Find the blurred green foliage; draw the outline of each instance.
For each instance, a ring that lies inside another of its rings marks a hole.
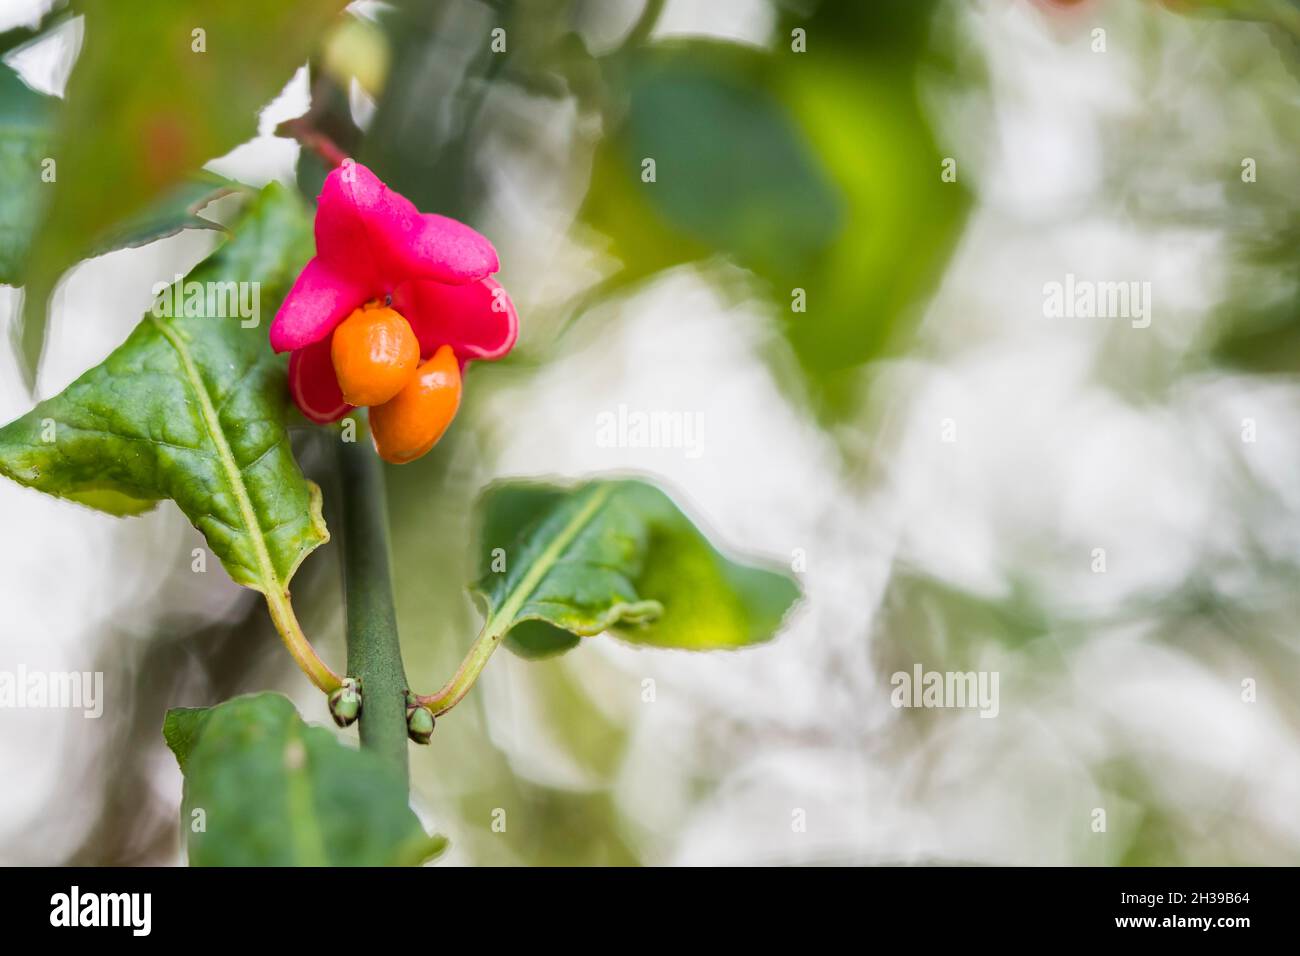
[[[0,200],[0,283],[21,284],[21,264],[26,256],[34,220],[38,216],[41,163],[47,155],[49,124],[57,101],[33,90],[12,70],[0,63],[0,178],[6,185]]]
[[[782,318],[781,325],[805,374],[802,389],[823,417],[832,421],[851,413],[860,399],[857,369],[901,342],[956,239],[971,197],[962,183],[941,181],[941,154],[920,107],[918,83],[927,59],[926,36],[936,3],[890,1],[869,6],[826,2],[810,16],[784,16],[770,51],[696,39],[657,44],[612,59],[607,74],[616,85],[607,93],[607,135],[598,150],[582,219],[612,240],[611,250],[624,264],[608,292],[677,264],[721,254],[750,269]],[[643,161],[655,160],[655,182],[642,181]],[[794,49],[804,41],[816,56]]]
[[[583,105],[601,93],[599,69],[574,30],[576,0],[493,0],[484,4],[450,0],[402,0],[381,12],[379,23],[391,49],[389,77],[357,157],[390,185],[411,199],[418,206],[473,223],[485,198],[489,168],[481,154],[489,97],[500,89],[515,88],[555,99],[575,95]],[[490,30],[503,29],[507,38],[505,52],[494,52],[490,46]]]
[[[630,54],[618,74],[627,103],[597,155],[584,216],[588,223],[614,239],[613,251],[624,264],[620,276],[630,282],[679,263],[721,252],[786,291],[809,275],[844,226],[840,198],[788,115],[761,81],[772,55],[720,42],[697,41],[660,44]]]
[[[57,170],[21,274],[26,288],[22,322],[17,330],[26,372],[33,376],[45,341],[47,299],[64,270],[95,250],[95,239],[135,215],[208,162],[256,134],[258,111],[280,90],[311,51],[320,32],[345,4],[345,0],[295,0],[267,5],[244,0],[214,4],[193,0],[135,0],[131,4],[75,2],[71,8],[84,18],[84,44],[72,74],[48,155],[55,160]],[[26,172],[33,181],[39,178],[40,166]]]

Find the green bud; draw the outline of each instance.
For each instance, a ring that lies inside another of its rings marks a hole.
[[[408,711],[407,719],[408,729],[408,735],[411,740],[419,744],[427,744],[431,737],[435,724],[434,716],[428,709],[422,706],[417,706]]]
[[[361,713],[362,707],[362,698],[359,679],[349,677],[344,679],[340,688],[329,695],[328,701],[330,713],[338,727],[346,727],[354,723]]]

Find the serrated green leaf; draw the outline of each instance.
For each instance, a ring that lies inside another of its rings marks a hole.
[[[407,789],[398,775],[374,753],[345,746],[329,729],[306,725],[289,700],[278,694],[266,693],[236,698],[209,709],[172,709],[164,721],[164,735],[185,776],[181,818],[191,866],[361,866],[419,864],[444,850],[446,838],[428,835],[408,805]],[[203,828],[190,826],[200,810]]]
[[[185,290],[206,290],[198,299],[177,293],[171,308],[154,308],[120,347],[66,389],[0,431],[0,473],[30,487],[117,514],[136,514],[162,499],[173,499],[199,530],[235,581],[269,595],[283,594],[300,561],[329,537],[321,517],[319,489],[305,480],[293,456],[284,420],[287,402],[284,367],[268,346],[265,323],[312,251],[311,219],[300,198],[274,183],[259,196],[235,228],[234,237],[186,276]],[[233,288],[258,316],[221,316],[233,303],[223,293]]]
[[[531,482],[507,482],[491,486],[480,503],[480,575],[473,589],[485,601],[488,633],[504,635],[508,645],[523,657],[544,657],[575,647],[579,638],[605,632],[638,645],[698,650],[739,648],[771,639],[800,592],[789,576],[731,560],[718,551],[662,491],[640,480],[593,481],[571,488]]]
[[[64,270],[94,251],[94,240],[141,211],[200,167],[257,134],[258,111],[271,101],[308,57],[317,36],[345,5],[347,0],[286,0],[271,4],[256,0],[135,0],[128,4],[79,1],[72,8],[84,16],[84,44],[72,74],[50,155],[57,160],[58,177],[36,231],[24,271],[27,288],[19,333],[24,370],[33,374],[44,344],[47,299]]]

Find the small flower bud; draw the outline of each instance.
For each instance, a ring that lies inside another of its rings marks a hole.
[[[417,744],[427,744],[431,737],[435,724],[434,716],[428,709],[422,706],[418,706],[408,711],[407,720],[409,738]]]
[[[340,727],[346,727],[354,723],[361,713],[362,705],[362,700],[360,680],[349,677],[344,679],[341,687],[337,690],[330,694],[328,701],[330,713],[336,724]]]

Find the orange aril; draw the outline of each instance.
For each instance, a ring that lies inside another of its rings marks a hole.
[[[370,409],[370,426],[376,449],[383,460],[396,464],[413,461],[428,452],[443,435],[458,410],[462,389],[459,363],[451,347],[444,345],[427,361],[422,364],[408,384],[389,401]]]
[[[348,404],[359,406],[376,406],[388,401],[396,395],[411,381],[419,362],[419,348],[418,341],[407,320],[393,309],[375,304],[358,308],[334,330],[331,348],[332,362],[343,397]]]

